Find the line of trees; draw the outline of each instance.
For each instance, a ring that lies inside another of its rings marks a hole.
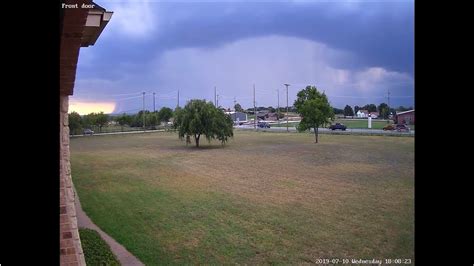
[[[78,134],[82,134],[83,130],[89,128],[97,129],[99,133],[102,132],[103,127],[107,126],[113,121],[114,121],[121,126],[121,130],[124,131],[124,126],[135,127],[144,127],[143,122],[145,122],[145,126],[149,129],[154,129],[162,122],[168,122],[172,118],[174,114],[173,110],[167,107],[163,107],[158,111],[153,112],[147,111],[140,111],[139,113],[132,115],[124,114],[117,116],[112,116],[105,114],[102,112],[96,113],[92,113],[82,116],[76,112],[69,113],[69,124],[70,134],[74,135]]]
[[[379,112],[379,117],[383,118],[384,119],[388,119],[390,115],[390,113],[395,114],[396,112],[400,112],[409,110],[413,109],[411,106],[407,108],[402,106],[400,106],[397,108],[389,108],[388,104],[384,103],[382,103],[377,106],[374,104],[367,104],[361,107],[360,107],[356,105],[353,110],[352,107],[348,105],[346,105],[343,111],[344,115],[347,116],[355,116],[359,110],[366,110],[369,112]]]
[[[400,112],[410,110],[414,107],[408,107],[400,106],[396,108],[389,108],[388,104],[384,103],[377,105],[373,104],[367,104],[363,106],[356,105],[353,109],[350,105],[346,105],[343,109],[332,107],[334,115],[342,115],[351,117],[356,115],[359,110],[366,110],[370,113],[375,112],[379,112],[379,117],[385,119],[389,119],[390,113],[395,114],[396,112]],[[266,107],[260,106],[256,108],[257,112],[261,111],[266,110],[270,112],[278,112],[281,114],[281,118],[283,118],[286,111],[286,107],[275,108],[271,106]],[[254,108],[243,109],[241,105],[238,103],[234,105],[234,109],[239,112],[242,112],[253,115],[254,113]],[[297,112],[297,109],[294,105],[288,108],[290,112]]]

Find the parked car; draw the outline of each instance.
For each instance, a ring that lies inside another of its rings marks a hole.
[[[410,130],[411,129],[407,126],[403,124],[397,124],[396,127],[396,131],[399,132],[409,132]]]
[[[83,134],[86,135],[93,135],[94,133],[94,131],[90,129],[84,129]]]
[[[347,127],[343,124],[339,123],[336,123],[331,125],[330,124],[329,129],[334,130],[341,130],[345,131]]]
[[[259,128],[270,128],[270,125],[266,122],[261,122],[259,121],[257,125]]]
[[[393,124],[390,124],[386,125],[384,128],[383,126],[383,130],[395,130],[396,128],[397,127]]]

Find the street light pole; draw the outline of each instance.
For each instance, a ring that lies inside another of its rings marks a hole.
[[[289,126],[288,122],[289,124],[288,117],[288,109],[289,111],[288,107],[289,109],[288,100],[288,86],[290,86],[290,84],[284,84],[286,87],[286,93],[287,103],[286,112],[287,128],[287,132],[289,132]]]
[[[143,93],[143,114],[142,112],[143,118],[143,125],[144,131],[146,127],[145,126],[145,92],[141,92]]]
[[[279,107],[280,109],[279,102],[279,89],[277,89],[277,98],[278,96],[277,100],[278,98],[277,109],[277,116],[278,126],[280,126],[280,119],[279,117],[280,111]]]

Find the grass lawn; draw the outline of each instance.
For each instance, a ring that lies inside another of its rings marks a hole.
[[[85,211],[97,225],[114,238],[147,265],[170,264],[290,264],[314,263],[318,258],[405,258],[414,259],[414,138],[378,136],[320,135],[320,144],[314,144],[313,134],[254,132],[236,131],[234,138],[224,147],[217,143],[208,144],[203,141],[201,150],[184,144],[175,133],[164,132],[160,133],[104,136],[71,139],[71,159],[73,180]]]
[[[347,119],[340,119],[342,120],[337,120],[334,122],[338,122],[343,124],[347,126],[347,128],[351,128],[358,129],[364,128],[364,129],[368,128],[368,120],[366,119],[362,120],[354,119],[349,120]],[[372,129],[383,129],[384,126],[388,125],[387,121],[383,121],[372,119]]]

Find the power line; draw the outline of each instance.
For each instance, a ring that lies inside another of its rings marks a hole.
[[[132,97],[120,99],[115,100],[116,102],[121,101],[133,99],[141,98],[143,96],[134,96],[136,97]]]

